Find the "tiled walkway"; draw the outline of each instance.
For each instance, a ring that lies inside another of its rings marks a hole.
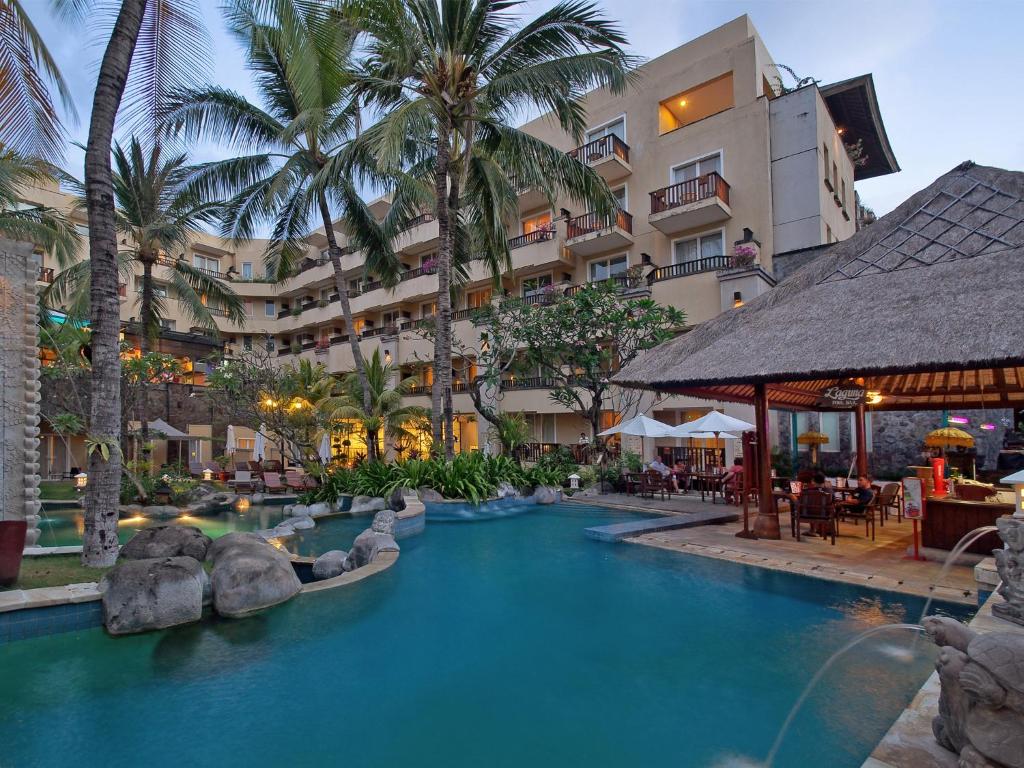
[[[674,551],[726,560],[825,579],[867,586],[872,588],[922,596],[934,595],[936,599],[973,605],[977,605],[977,593],[972,566],[954,565],[938,584],[942,563],[938,558],[922,562],[903,558],[912,543],[912,528],[908,521],[898,525],[893,517],[884,527],[877,527],[875,542],[865,537],[863,524],[841,523],[836,546],[819,538],[804,538],[799,543],[791,537],[789,515],[783,512],[780,519],[782,540],[736,538],[735,534],[742,529],[742,522],[729,523],[646,534],[625,541]],[[720,503],[714,506],[693,496],[673,497],[672,501],[649,500],[618,494],[609,494],[604,496],[580,498],[580,502],[666,514],[724,508]]]

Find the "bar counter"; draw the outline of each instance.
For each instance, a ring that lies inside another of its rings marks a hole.
[[[921,538],[922,546],[950,551],[964,535],[980,526],[993,525],[999,516],[1013,514],[1014,504],[999,502],[969,501],[953,498],[929,496],[925,504],[925,516],[922,522]],[[984,535],[965,550],[969,552],[984,555],[991,555],[993,550],[1002,547],[1002,542],[995,532]]]

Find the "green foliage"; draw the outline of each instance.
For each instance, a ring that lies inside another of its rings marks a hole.
[[[790,452],[774,448],[771,452],[771,462],[772,466],[776,471],[779,477],[793,477],[793,470]]]
[[[352,470],[350,492],[355,495],[363,495],[377,497],[387,497],[397,488],[404,484],[404,478],[398,465],[388,464],[382,461],[363,461]]]
[[[568,474],[564,473],[560,467],[554,466],[546,466],[538,464],[526,471],[527,484],[531,486],[543,486],[560,487],[567,482]]]
[[[300,495],[298,499],[299,503],[306,504],[321,502],[334,503],[341,495],[351,495],[352,493],[354,471],[343,467],[337,467],[324,472],[317,487]]]
[[[525,417],[521,412],[497,414],[494,426],[494,432],[504,451],[512,453],[529,441],[531,428]]]
[[[571,474],[577,471],[578,467],[574,456],[568,446],[560,445],[553,451],[543,454],[538,460],[536,466],[542,468],[545,472],[549,470],[561,474],[561,480],[559,480],[559,484]]]

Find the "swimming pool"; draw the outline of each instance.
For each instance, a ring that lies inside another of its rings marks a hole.
[[[119,541],[123,544],[142,528],[156,525],[179,524],[197,526],[213,539],[233,531],[249,531],[272,528],[287,516],[283,513],[283,505],[253,505],[241,511],[233,507],[216,513],[197,516],[186,515],[168,519],[151,519],[140,516],[120,518],[118,526]],[[40,522],[40,535],[38,547],[81,546],[84,526],[83,510],[77,507],[44,510]]]
[[[485,522],[428,523],[425,534],[405,540],[396,566],[355,586],[308,595],[245,622],[218,620],[155,634],[112,639],[97,629],[0,646],[0,741],[4,766],[163,766],[179,765],[316,766],[347,763],[361,766],[711,766],[736,755],[763,757],[800,689],[832,651],[866,627],[917,616],[922,601],[635,545],[598,543],[583,536],[585,526],[626,520],[623,513],[564,504]],[[899,635],[865,642],[829,674],[786,739],[777,766],[859,766],[932,669],[933,648],[921,642],[917,661],[903,664],[884,653],[885,646],[910,641]],[[321,545],[346,545],[352,538],[328,522],[314,535]]]

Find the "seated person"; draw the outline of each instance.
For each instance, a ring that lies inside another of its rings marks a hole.
[[[688,491],[691,479],[691,478],[685,476],[690,473],[690,467],[681,460],[677,460],[673,467],[673,475],[677,486],[681,486]]]
[[[819,471],[813,475],[810,487],[821,489],[831,494],[834,490],[823,473]]]
[[[868,505],[871,501],[874,495],[871,485],[872,481],[869,475],[858,475],[857,487],[852,498],[839,502],[844,507],[852,514],[859,515],[865,514]]]
[[[743,461],[742,457],[736,457],[733,462],[733,466],[722,475],[721,480],[723,491],[727,501],[731,501],[732,498],[741,485],[743,473]]]

